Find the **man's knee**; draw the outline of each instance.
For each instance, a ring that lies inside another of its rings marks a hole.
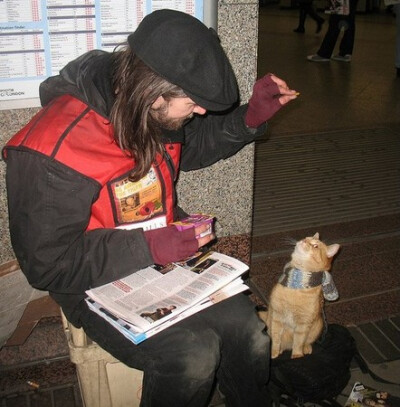
[[[204,380],[214,375],[220,361],[220,339],[212,329],[206,329],[206,330],[192,334],[190,341],[191,352],[185,354],[182,360],[184,375],[188,378]]]
[[[187,379],[203,381],[214,375],[220,360],[220,340],[217,334],[211,329],[192,329],[178,328],[170,327],[170,334],[166,341],[162,341],[156,349],[152,346],[152,352],[149,351],[150,359],[147,367],[159,374],[169,376],[184,377]]]

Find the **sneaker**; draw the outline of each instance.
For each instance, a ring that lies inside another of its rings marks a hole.
[[[330,60],[329,58],[325,58],[318,55],[318,54],[315,54],[307,56],[307,59],[312,62],[329,62]]]
[[[352,56],[349,54],[347,54],[343,56],[339,54],[334,56],[333,55],[332,59],[337,61],[346,62],[351,62]]]
[[[293,30],[293,31],[297,33],[305,33],[305,29],[300,27],[297,28]]]

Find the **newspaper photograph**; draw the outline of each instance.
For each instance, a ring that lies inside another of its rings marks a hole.
[[[379,389],[373,388],[364,384],[360,382],[356,382],[353,386],[351,393],[344,407],[365,407],[369,406],[386,407],[396,407],[400,406],[400,398],[393,395],[384,389]]]

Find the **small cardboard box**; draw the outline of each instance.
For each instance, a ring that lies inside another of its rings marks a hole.
[[[0,348],[7,344],[7,346],[23,344],[39,320],[45,316],[53,316],[55,312],[59,312],[56,308],[41,304],[39,299],[48,297],[40,301],[52,303],[52,301],[48,296],[48,292],[40,291],[31,287],[16,261],[11,261],[0,266],[0,277],[1,281],[0,288]],[[33,305],[27,308],[30,303]]]

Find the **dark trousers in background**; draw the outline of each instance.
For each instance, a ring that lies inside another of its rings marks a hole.
[[[305,28],[305,23],[307,15],[308,15],[318,24],[322,24],[325,20],[317,13],[312,1],[302,1],[300,2],[299,3],[299,20],[298,29],[304,30]]]
[[[265,385],[269,378],[270,340],[264,329],[264,325],[257,316],[254,305],[245,295],[240,294],[217,304],[174,325],[138,345],[133,344],[100,317],[88,310],[83,313],[81,321],[86,334],[112,355],[127,365],[144,371],[144,376],[141,406],[172,407],[206,407],[209,402],[216,379],[221,391],[226,397],[226,405],[232,407],[266,407],[268,400]]]
[[[331,58],[333,52],[340,33],[342,28],[344,28],[343,36],[339,46],[339,55],[343,56],[346,55],[352,55],[353,51],[355,34],[355,17],[357,4],[357,0],[350,0],[350,12],[347,16],[331,14],[329,20],[329,26],[321,45],[317,53],[320,56],[324,58]]]

